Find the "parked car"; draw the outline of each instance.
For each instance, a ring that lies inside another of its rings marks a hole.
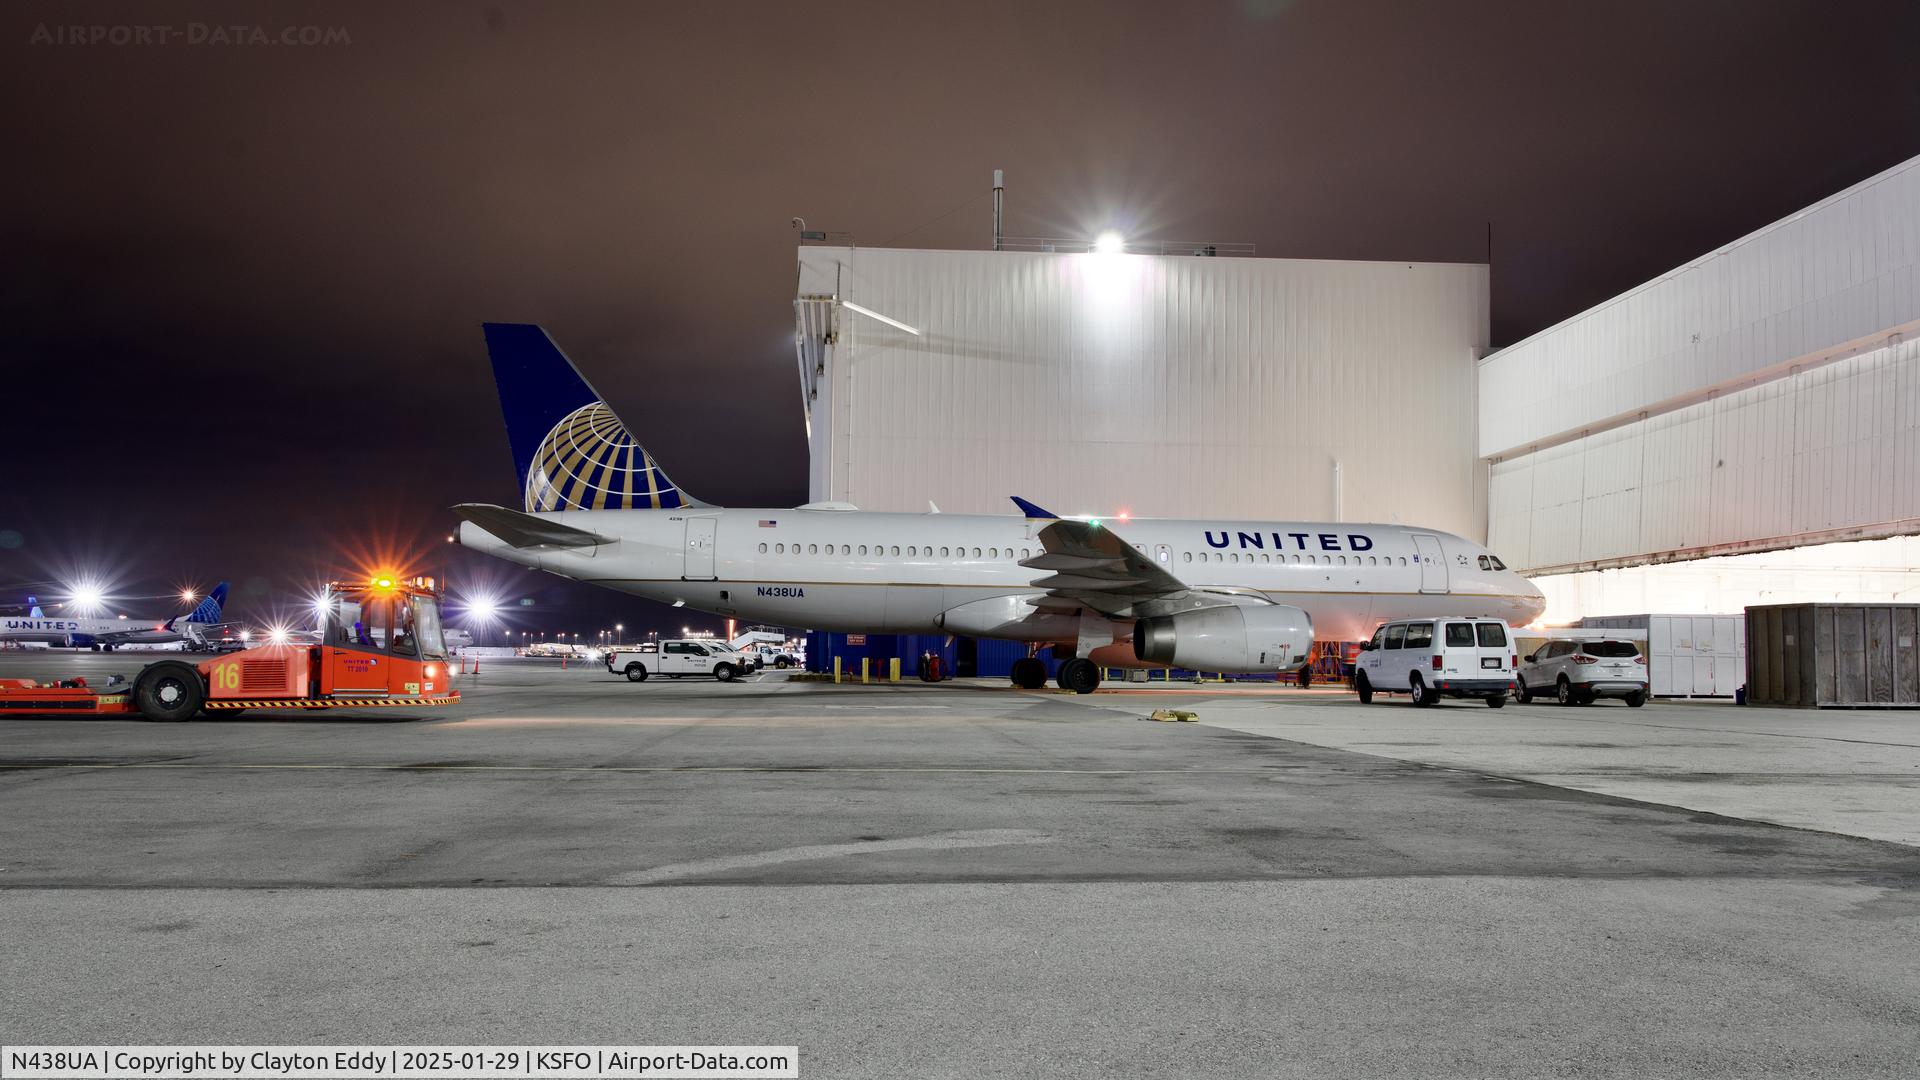
[[[640,682],[657,673],[676,679],[687,675],[711,676],[723,682],[751,673],[751,660],[744,654],[721,641],[713,639],[664,639],[657,643],[657,651],[643,651],[639,646],[609,650],[604,659],[610,674],[624,674],[629,681]]]
[[[1646,659],[1632,641],[1598,638],[1573,641],[1548,641],[1524,659],[1516,676],[1518,700],[1525,705],[1537,696],[1550,696],[1561,705],[1588,705],[1599,697],[1619,697],[1631,708],[1644,705],[1648,695],[1648,671]]]
[[[798,665],[798,659],[791,654],[769,645],[760,645],[755,651],[763,666],[772,666],[779,669],[787,669]]]
[[[1362,703],[1370,703],[1376,693],[1408,693],[1415,706],[1432,706],[1441,697],[1479,697],[1491,708],[1501,708],[1514,684],[1514,660],[1508,627],[1500,620],[1466,616],[1400,620],[1382,625],[1370,641],[1362,644],[1352,682]]]

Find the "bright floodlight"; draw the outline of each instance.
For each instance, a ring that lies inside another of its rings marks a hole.
[[[71,604],[77,614],[86,614],[96,612],[102,607],[105,597],[103,588],[94,582],[82,582],[74,585],[69,591]]]
[[[1124,238],[1116,231],[1109,230],[1099,234],[1094,243],[1094,252],[1101,254],[1118,254],[1123,252],[1125,247]]]
[[[192,603],[196,599],[197,595],[195,590],[189,588],[181,590],[180,599],[184,602]]]
[[[468,597],[466,605],[468,614],[471,619],[484,623],[492,621],[499,608],[498,600],[485,594]]]
[[[283,626],[275,625],[269,629],[269,639],[272,644],[286,644],[290,637],[290,632],[288,628]]]

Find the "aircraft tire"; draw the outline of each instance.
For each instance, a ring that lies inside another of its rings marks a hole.
[[[1046,681],[1045,664],[1033,656],[1014,660],[1010,672],[1011,683],[1017,688],[1030,690],[1044,687]]]
[[[1062,665],[1060,670],[1059,681],[1062,688],[1076,694],[1091,694],[1098,688],[1100,680],[1100,669],[1090,660],[1083,658],[1075,658]]]

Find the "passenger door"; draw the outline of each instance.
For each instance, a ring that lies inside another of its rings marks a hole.
[[[691,516],[686,519],[685,538],[686,542],[683,578],[687,580],[715,580],[715,548],[717,540],[717,518],[710,516]]]
[[[1407,654],[1404,650],[1405,624],[1391,624],[1386,629],[1383,647],[1378,653],[1380,657],[1376,686],[1399,690],[1405,689],[1408,684]]]
[[[1449,588],[1449,573],[1438,537],[1427,534],[1413,534],[1421,569],[1421,593],[1446,593]]]

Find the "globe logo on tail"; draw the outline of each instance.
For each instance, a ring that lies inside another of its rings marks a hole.
[[[527,512],[615,509],[667,509],[687,505],[682,495],[604,403],[596,400],[571,412],[558,421],[540,442],[528,470],[524,498]]]

